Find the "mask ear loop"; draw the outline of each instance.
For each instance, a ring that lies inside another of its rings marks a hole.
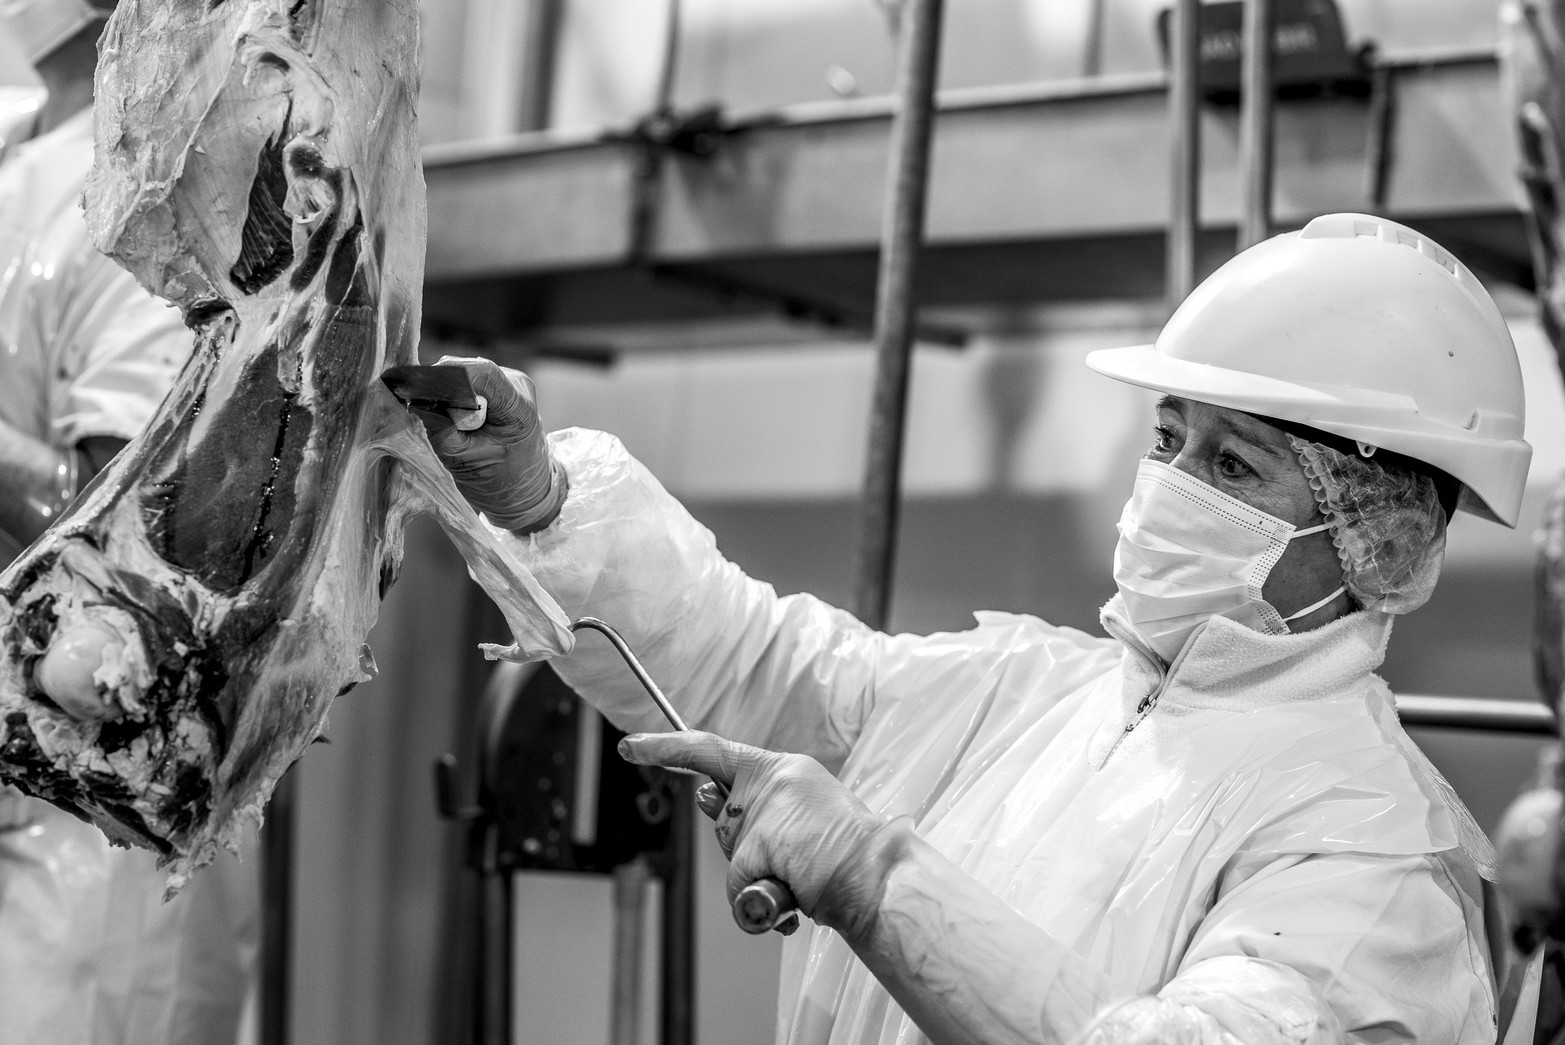
[[[1285,624],[1306,616],[1325,606],[1346,591],[1345,584],[1339,586],[1325,597],[1283,619]]]
[[[1321,608],[1346,591],[1345,582],[1320,600],[1295,612],[1291,615],[1283,618],[1283,623],[1286,624],[1305,616]],[[1289,537],[1290,541],[1296,538],[1328,530],[1331,526],[1328,521],[1314,526],[1297,530]]]

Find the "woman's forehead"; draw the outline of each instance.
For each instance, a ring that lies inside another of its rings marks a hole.
[[[1285,431],[1247,412],[1168,395],[1159,398],[1157,405],[1159,411],[1171,411],[1179,415],[1186,428],[1193,432],[1204,434],[1227,434],[1240,439],[1271,455],[1285,459],[1291,459],[1291,450]]]

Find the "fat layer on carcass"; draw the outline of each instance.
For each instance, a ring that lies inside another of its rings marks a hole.
[[[376,379],[386,365],[416,361],[424,244],[424,194],[415,124],[418,10],[413,0],[121,0],[101,45],[95,109],[98,158],[84,200],[96,243],[184,313],[197,347],[152,423],[0,581],[0,778],[96,822],[113,841],[155,849],[170,866],[174,887],[256,820],[278,777],[322,730],[331,700],[367,677],[360,651],[399,562],[405,517],[433,510],[512,626],[514,658],[559,653],[571,644],[561,611],[463,503],[416,421]]]

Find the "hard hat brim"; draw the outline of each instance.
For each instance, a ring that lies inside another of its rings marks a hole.
[[[1514,528],[1517,522],[1531,448],[1521,439],[1475,439],[1471,433],[1454,431],[1419,415],[1417,403],[1407,396],[1348,387],[1299,383],[1182,359],[1159,352],[1154,344],[1095,350],[1086,356],[1087,367],[1107,377],[1144,388],[1218,406],[1302,424],[1409,456],[1448,472],[1468,489],[1461,506],[1473,513]]]

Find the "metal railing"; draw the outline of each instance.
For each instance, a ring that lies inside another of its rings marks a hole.
[[[1460,728],[1531,735],[1553,736],[1559,734],[1558,723],[1554,710],[1540,702],[1434,695],[1400,694],[1395,698],[1400,720],[1407,726]]]

